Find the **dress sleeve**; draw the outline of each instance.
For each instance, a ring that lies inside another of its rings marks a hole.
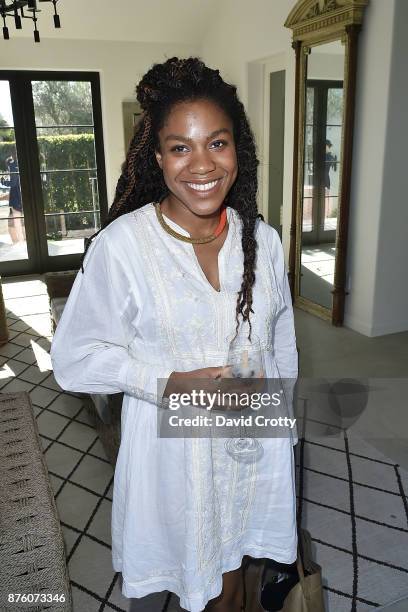
[[[135,335],[136,331],[131,325],[127,314],[129,303],[135,299],[123,266],[118,263],[119,257],[114,257],[114,252],[105,231],[94,238],[83,262],[84,273],[78,272],[52,341],[50,355],[56,381],[64,390],[94,394],[112,394],[122,392],[156,404],[161,404],[166,383],[173,369],[161,364],[148,363],[133,357],[129,351],[129,343]],[[136,310],[141,306],[132,304],[132,308]]]

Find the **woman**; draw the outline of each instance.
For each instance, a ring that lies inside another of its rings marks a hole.
[[[23,212],[21,191],[18,164],[14,157],[10,156],[6,160],[8,167],[9,177],[10,177],[8,181],[2,180],[2,184],[9,187],[9,213],[8,226],[10,235],[13,245],[25,241],[25,236]]]
[[[152,67],[137,86],[137,97],[145,113],[132,140],[107,220],[85,252],[82,271],[76,279],[52,344],[51,355],[56,379],[64,390],[93,393],[124,393],[121,442],[115,474],[112,520],[112,549],[114,569],[123,573],[123,595],[136,598],[166,589],[179,595],[181,607],[193,612],[209,609],[219,612],[239,612],[243,598],[241,566],[244,554],[291,564],[296,558],[296,534],[293,447],[296,439],[286,437],[263,440],[264,456],[254,463],[238,463],[225,452],[223,440],[213,438],[177,439],[157,437],[157,406],[174,389],[181,391],[191,378],[217,379],[222,375],[228,348],[227,337],[243,325],[260,337],[265,357],[266,376],[297,377],[297,356],[291,299],[278,232],[259,219],[256,202],[257,162],[253,137],[235,87],[224,82],[217,71],[207,68],[198,58],[172,59]]]

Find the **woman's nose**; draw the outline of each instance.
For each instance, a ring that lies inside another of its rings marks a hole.
[[[194,152],[192,157],[190,161],[189,169],[191,173],[198,174],[206,174],[216,169],[216,165],[209,151],[205,150],[206,151],[198,151]]]

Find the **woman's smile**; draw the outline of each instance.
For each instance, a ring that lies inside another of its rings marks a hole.
[[[213,195],[217,191],[221,184],[222,178],[218,179],[214,179],[209,181],[203,182],[193,181],[184,183],[188,189],[193,191],[197,195],[200,197],[204,197],[208,195]]]

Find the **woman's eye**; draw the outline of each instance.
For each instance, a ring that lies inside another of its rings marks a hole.
[[[184,145],[175,145],[171,150],[171,151],[178,152],[183,152],[188,148]]]
[[[211,146],[213,146],[215,148],[223,148],[227,143],[226,141],[222,140],[218,140],[214,142],[213,142]]]

